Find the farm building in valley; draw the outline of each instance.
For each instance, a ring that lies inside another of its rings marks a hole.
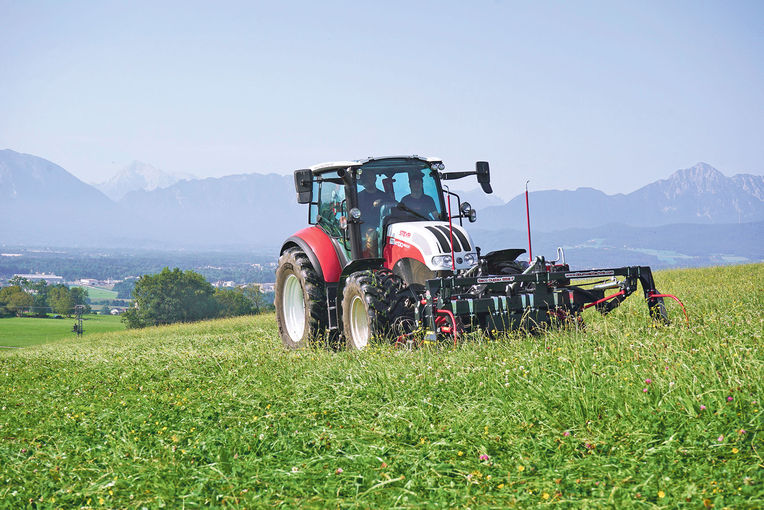
[[[14,278],[16,277],[23,278],[31,282],[34,282],[44,280],[49,284],[53,285],[58,284],[64,284],[64,277],[60,276],[50,273],[35,273],[33,274],[14,274]]]

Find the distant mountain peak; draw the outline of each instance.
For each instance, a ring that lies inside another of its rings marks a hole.
[[[700,162],[688,168],[678,170],[671,174],[667,180],[673,180],[678,179],[699,181],[697,180],[722,180],[726,177],[718,170],[709,164],[702,162]]]
[[[171,186],[180,180],[190,177],[175,175],[165,172],[151,165],[138,161],[133,161],[110,179],[102,183],[94,185],[113,200],[118,201],[122,199],[127,193],[140,190],[150,191]]]
[[[714,167],[707,163],[703,162],[699,162],[685,170],[690,170],[696,172],[710,174],[722,173]],[[678,170],[681,172],[682,170]]]
[[[721,172],[712,166],[704,162],[700,162],[689,168],[677,170],[666,179],[660,180],[648,186],[657,186],[662,188],[667,197],[675,197],[689,192],[694,193],[714,193],[727,184],[728,178]]]

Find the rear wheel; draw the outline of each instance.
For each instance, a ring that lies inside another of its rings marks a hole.
[[[346,347],[350,350],[361,350],[367,347],[370,342],[379,340],[390,333],[390,327],[392,319],[389,315],[392,302],[403,285],[401,279],[386,269],[372,271],[361,271],[351,274],[347,279],[344,287],[342,301],[342,311],[343,331],[346,342]]]
[[[298,248],[289,248],[281,255],[276,273],[275,303],[279,332],[285,346],[293,349],[305,347],[313,340],[322,337],[326,328],[327,314],[325,299],[324,283],[318,275],[303,251]]]

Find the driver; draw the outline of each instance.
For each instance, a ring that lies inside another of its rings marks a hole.
[[[403,197],[400,202],[403,206],[428,219],[437,219],[439,213],[436,205],[432,197],[423,193],[423,176],[421,172],[411,172],[409,175],[409,184],[411,193]]]
[[[376,182],[377,176],[372,170],[361,170],[358,176],[358,183],[364,188],[357,193],[358,201],[358,207],[361,212],[363,247],[364,256],[369,257],[373,257],[378,256],[378,237],[377,229],[379,225],[380,217],[380,209],[383,202],[390,199],[389,195],[376,187]]]
[[[387,194],[376,187],[376,181],[377,177],[375,173],[369,170],[361,170],[358,179],[358,183],[364,188],[357,193],[358,201],[358,207],[361,212],[361,220],[370,228],[376,228],[379,223],[379,210],[382,204],[385,200],[389,199]]]

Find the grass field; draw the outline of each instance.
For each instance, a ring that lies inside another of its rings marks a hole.
[[[207,506],[256,507],[509,507],[763,508],[762,416],[764,369],[762,350],[764,265],[658,272],[658,289],[681,296],[688,308],[692,325],[652,326],[643,302],[636,296],[605,319],[587,311],[587,332],[567,330],[534,337],[510,336],[499,341],[408,351],[381,346],[359,353],[334,353],[319,349],[289,352],[281,348],[273,314],[90,336],[0,353],[0,459],[0,507],[174,508]]]
[[[0,346],[7,347],[21,347],[51,342],[77,336],[71,331],[76,319],[72,318],[55,319],[51,318],[1,318],[0,323]],[[86,338],[93,334],[107,332],[124,330],[125,326],[121,321],[121,317],[115,316],[86,315],[83,322],[84,336]]]
[[[118,294],[116,291],[109,290],[104,288],[91,286],[82,285],[78,286],[88,291],[88,297],[94,302],[109,300],[110,301],[116,299]]]

